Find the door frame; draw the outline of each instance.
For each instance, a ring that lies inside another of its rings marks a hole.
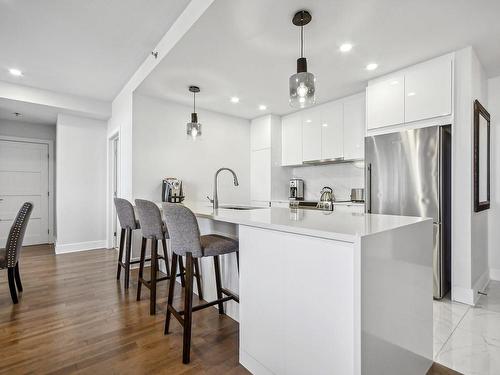
[[[106,223],[107,231],[106,240],[107,244],[107,248],[115,248],[118,244],[118,228],[116,211],[113,200],[114,186],[115,184],[114,179],[116,173],[116,190],[117,196],[120,196],[120,131],[118,130],[108,136],[107,145],[108,154],[107,157],[108,166],[107,183],[107,225]],[[115,166],[115,154],[116,156],[116,169]],[[116,242],[114,234],[116,231]]]
[[[54,201],[55,197],[54,192],[54,170],[55,166],[54,147],[54,141],[50,140],[33,138],[17,137],[0,135],[0,140],[18,142],[23,143],[27,143],[44,144],[48,145],[48,187],[49,191],[48,204],[48,230],[49,228],[48,240],[49,244],[54,244],[56,236],[55,226],[54,211]]]

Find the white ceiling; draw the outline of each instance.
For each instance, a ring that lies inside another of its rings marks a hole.
[[[474,47],[489,76],[500,75],[500,0],[424,0],[412,1],[390,0],[217,0],[149,76],[138,89],[139,93],[191,105],[192,99],[187,89],[189,84],[198,84],[202,89],[196,100],[200,107],[245,118],[253,118],[266,113],[286,114],[293,111],[288,104],[288,78],[295,71],[298,54],[298,29],[290,23],[293,14],[304,7],[311,11],[313,19],[305,28],[306,54],[309,70],[317,76],[317,102],[324,102],[364,90],[367,80],[432,57],[470,45]],[[344,41],[351,41],[355,45],[351,52],[343,55],[337,49]],[[376,71],[368,72],[363,68],[373,60],[380,65]],[[240,104],[230,103],[229,98],[234,95],[240,97]],[[258,104],[267,104],[268,111],[257,110]]]
[[[18,83],[24,85],[103,100],[111,100],[146,58],[188,4],[190,0],[150,0],[146,1],[132,0],[0,0],[0,80]],[[24,77],[18,78],[11,76],[7,71],[11,68],[18,68],[24,72]]]
[[[56,108],[13,100],[0,98],[0,120],[17,121],[38,124],[55,125],[57,121],[57,116],[61,111]],[[14,113],[16,112],[21,113],[22,116],[15,117]]]

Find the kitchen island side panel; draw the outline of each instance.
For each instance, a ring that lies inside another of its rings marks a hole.
[[[432,220],[427,220],[418,223],[366,236],[361,238],[361,325],[362,329],[361,344],[361,352],[362,374],[409,375],[425,374],[432,364],[433,344],[433,292],[432,265],[433,233]]]
[[[353,374],[355,367],[355,335],[361,330],[355,328],[355,316],[360,316],[354,310],[359,304],[355,303],[354,279],[359,277],[359,267],[357,275],[354,264],[355,244],[350,243],[240,225],[240,362],[254,374]]]

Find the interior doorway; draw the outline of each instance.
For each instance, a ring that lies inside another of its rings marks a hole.
[[[112,243],[112,247],[117,248],[120,240],[120,236],[119,225],[116,210],[114,203],[114,198],[118,197],[119,189],[119,182],[120,160],[120,139],[118,133],[110,139],[110,153],[111,155],[110,172],[111,213],[111,223]]]
[[[33,202],[34,206],[27,229],[23,245],[45,244],[51,242],[52,235],[52,211],[51,207],[52,193],[52,185],[50,181],[51,156],[50,154],[51,144],[46,142],[8,137],[1,137],[0,142],[0,246],[5,244],[12,224],[22,204],[27,201]]]

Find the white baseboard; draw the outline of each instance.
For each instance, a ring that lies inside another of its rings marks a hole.
[[[106,248],[106,240],[100,240],[98,241],[92,241],[76,243],[64,244],[58,244],[56,241],[55,248],[55,253],[58,254],[68,253],[75,252],[90,250],[101,249]]]
[[[490,268],[489,273],[490,280],[500,281],[500,269],[496,269]]]
[[[455,301],[467,304],[472,306],[476,305],[477,302],[480,296],[477,291],[483,291],[487,286],[490,280],[491,270],[484,272],[474,285],[473,288],[466,288],[458,286],[452,286],[452,299]]]

